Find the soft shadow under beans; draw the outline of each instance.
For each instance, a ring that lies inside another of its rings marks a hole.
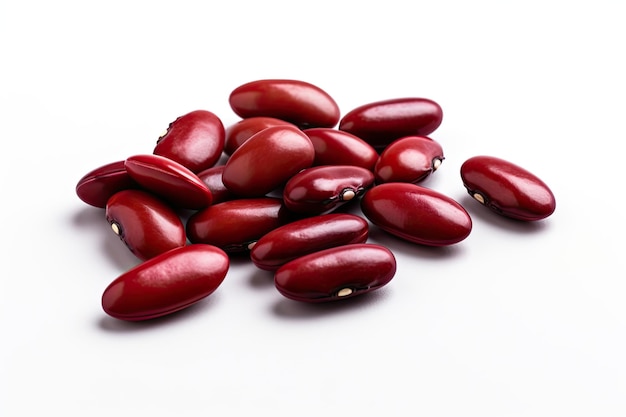
[[[483,206],[466,193],[460,200],[460,202],[470,215],[474,224],[473,227],[476,227],[476,221],[484,222],[492,226],[516,233],[525,234],[539,233],[546,229],[549,225],[549,218],[537,221],[526,221],[518,220],[502,216],[492,211],[487,207]]]
[[[219,294],[214,293],[202,300],[182,310],[160,317],[148,320],[132,322],[117,319],[107,315],[103,311],[103,315],[97,322],[98,327],[106,332],[117,333],[133,333],[147,331],[156,328],[161,328],[165,326],[175,325],[179,322],[189,320],[191,317],[208,314],[208,311],[214,308],[219,301]]]
[[[382,245],[388,248],[395,254],[400,254],[407,256],[416,257],[426,259],[449,259],[460,256],[463,252],[462,242],[453,245],[443,246],[431,246],[410,242],[389,233],[374,225],[370,225],[368,243],[374,243]]]
[[[330,316],[335,316],[339,314],[344,314],[371,307],[374,304],[382,302],[388,295],[389,290],[386,286],[381,289],[364,294],[341,300],[322,303],[309,303],[292,300],[282,296],[272,307],[272,311],[275,316],[282,319],[291,319],[302,320],[315,319]]]
[[[262,289],[272,287],[274,287],[274,273],[270,271],[258,269],[252,273],[249,278],[249,282],[251,286],[255,288]]]

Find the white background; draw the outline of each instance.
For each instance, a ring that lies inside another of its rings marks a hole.
[[[624,12],[617,1],[430,1],[292,2],[282,1],[167,2],[87,1],[4,1],[0,7],[1,217],[3,221],[0,293],[0,417],[41,415],[126,416],[321,416],[626,416],[626,289],[623,144],[625,139],[626,81]],[[274,289],[272,277],[244,259],[234,260],[225,281],[213,295],[182,313],[143,324],[120,322],[104,314],[99,299],[108,283],[138,262],[108,228],[102,211],[82,203],[75,194],[75,183],[91,169],[139,153],[151,153],[157,138],[174,118],[196,108],[214,111],[226,126],[239,120],[228,105],[228,94],[241,83],[264,78],[292,78],[314,83],[336,98],[343,114],[362,103],[412,95],[434,99],[444,108],[444,122],[431,136],[442,144],[447,160],[425,184],[463,203],[474,220],[471,236],[453,247],[434,249],[405,243],[372,228],[371,241],[387,245],[397,256],[398,272],[389,285],[368,297],[316,307],[285,299]],[[467,196],[458,170],[464,160],[482,153],[511,160],[543,178],[557,198],[557,211],[545,221],[526,225],[497,218]]]

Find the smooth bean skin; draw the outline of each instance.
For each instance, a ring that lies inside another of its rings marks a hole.
[[[437,142],[430,138],[422,136],[411,136],[398,139],[387,146],[380,155],[375,165],[374,171],[377,185],[388,182],[400,182],[417,183],[424,180],[437,170],[444,159],[442,146]]]
[[[268,127],[289,125],[290,126],[294,126],[293,124],[280,119],[269,117],[252,117],[243,119],[231,125],[226,129],[225,138],[224,153],[230,156],[231,154],[253,135]]]
[[[313,146],[309,138],[296,127],[288,126],[273,126],[265,129],[254,135],[234,152],[226,162],[222,177],[224,185],[232,192],[243,197],[261,197],[282,186],[295,174],[301,170],[310,167],[314,161],[315,153]]]
[[[367,221],[359,216],[346,213],[331,213],[323,215],[310,217],[294,221],[270,231],[259,239],[250,252],[251,261],[260,269],[274,271],[284,264],[292,260],[308,254],[333,247],[358,243],[365,243],[368,237],[369,229]]]
[[[319,303],[347,299],[379,289],[390,282],[396,271],[396,260],[391,251],[381,245],[362,243],[335,247],[308,254],[286,263],[277,270],[274,275],[275,288],[284,296],[300,302]]]
[[[234,253],[248,251],[250,246],[267,233],[293,220],[292,215],[285,209],[281,199],[277,198],[263,197],[261,198],[245,198],[228,201],[212,205],[191,215],[187,221],[186,232],[190,242],[210,244],[218,247],[229,253]]]
[[[211,192],[212,198],[212,204],[217,204],[226,201],[238,198],[238,196],[233,193],[223,184],[222,177],[225,165],[217,165],[219,166],[214,166],[198,173],[197,175],[200,180],[204,182]]]
[[[369,169],[350,165],[327,165],[307,168],[294,175],[286,184],[283,190],[283,197],[285,205],[288,209],[296,213],[309,215],[324,214],[336,209],[340,206],[359,197],[374,184],[374,175]]]
[[[380,151],[396,139],[407,136],[427,136],[436,130],[443,121],[443,112],[441,106],[431,99],[415,97],[407,97],[379,101],[366,104],[352,110],[343,116],[339,123],[339,129],[351,133],[364,140]]]
[[[203,181],[199,179],[197,175],[181,164],[168,158],[158,155],[146,154],[144,155],[134,155],[126,159],[124,165],[129,175],[145,189],[164,199],[175,207],[189,209],[201,209],[211,204],[212,200],[211,192]]]
[[[282,79],[265,79],[250,82],[239,86],[232,91],[229,97],[229,103],[233,111],[242,118],[257,117],[271,117],[287,121],[301,128],[322,127],[334,127],[339,120],[340,112],[338,105],[328,93],[317,86],[310,83],[298,80]]]
[[[169,250],[186,244],[185,228],[177,213],[166,203],[150,193],[140,190],[124,190],[115,194],[108,200],[105,213],[106,219],[114,231],[136,257],[142,260],[147,260]]]
[[[166,157],[179,163],[195,173],[214,166],[221,156],[225,141],[225,128],[220,118],[212,112],[205,110],[195,110],[179,117],[170,123],[164,135],[159,138],[152,153]]]
[[[129,321],[143,321],[167,315],[188,307],[213,293],[223,281],[229,269],[229,257],[220,249],[206,244],[193,244],[173,249],[140,264],[119,276],[107,286],[102,296],[102,307],[107,314],[117,319]]]
[[[347,132],[331,128],[310,128],[302,131],[310,138],[315,150],[315,159],[312,166],[331,165],[353,165],[362,167],[373,171],[374,167],[379,155],[373,147],[361,139]]]
[[[543,219],[551,215],[556,210],[556,202],[553,192],[541,179],[527,170],[515,164],[503,159],[491,156],[481,155],[467,159],[462,165],[460,170],[464,187],[472,197],[499,215],[523,221],[534,221]]]
[[[455,244],[465,239],[470,234],[472,227],[472,221],[466,210],[457,202],[449,197],[434,190],[410,183],[386,183],[375,186],[365,193],[361,200],[361,208],[364,215],[376,226],[393,235],[410,242],[428,246],[445,246]]]
[[[100,166],[84,175],[78,182],[75,189],[77,196],[84,202],[89,205],[99,208],[105,208],[108,200],[111,196],[121,190],[139,188],[139,186],[128,174],[124,166],[124,160],[120,160]]]

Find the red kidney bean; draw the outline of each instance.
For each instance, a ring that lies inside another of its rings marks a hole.
[[[186,237],[184,225],[176,212],[168,205],[160,199],[147,192],[139,190],[123,190],[113,195],[109,200],[106,206],[105,216],[112,229],[126,245],[132,253],[142,260],[151,258],[169,250],[186,244]]]
[[[167,130],[158,140],[153,152],[154,154],[164,156],[177,162],[196,173],[215,165],[221,156],[225,141],[225,129],[219,117],[207,110],[195,110],[177,118],[170,124]]]
[[[314,166],[329,165],[353,165],[362,167],[373,171],[374,167],[379,155],[375,149],[365,141],[349,133],[339,130],[331,128],[310,128],[302,131],[310,138],[315,150],[315,159],[313,163]]]
[[[290,122],[302,128],[309,127],[334,127],[339,120],[340,114],[339,107],[333,98],[326,92],[317,86],[303,81],[284,79],[265,79],[254,81],[241,85],[233,90],[229,97],[229,103],[233,111],[242,118],[257,117],[272,117]]]
[[[222,202],[238,198],[238,196],[230,191],[223,183],[222,177],[225,165],[219,165],[207,169],[197,174],[200,179],[205,183],[211,192],[212,196],[212,204],[216,204]]]
[[[369,103],[356,108],[345,114],[339,123],[339,129],[353,134],[369,143],[378,150],[382,150],[394,140],[407,136],[426,136],[435,131],[441,125],[443,114],[441,106],[434,101],[426,98],[407,97],[386,100]]]
[[[287,125],[294,126],[293,124],[280,119],[269,117],[252,117],[243,119],[231,125],[226,129],[225,138],[224,153],[230,156],[231,154],[253,135],[266,128],[274,126],[282,126]]]
[[[188,307],[213,293],[223,281],[229,269],[229,257],[220,249],[211,245],[193,244],[173,249],[142,263],[121,275],[108,285],[102,296],[102,307],[107,314],[118,319],[130,321],[139,321],[151,319],[170,314]]]
[[[454,244],[463,240],[470,234],[472,227],[472,221],[466,210],[456,201],[434,190],[410,183],[385,183],[374,187],[365,193],[361,200],[361,208],[364,215],[375,225],[389,233],[408,241],[429,246],[442,246]]]
[[[464,185],[468,192],[473,198],[500,215],[518,220],[529,221],[541,220],[549,216],[555,211],[556,205],[555,197],[549,187],[539,178],[525,169],[508,161],[493,156],[476,156],[466,160],[461,167],[461,177]]]
[[[193,243],[203,243],[215,245],[229,253],[233,253],[247,251],[260,237],[282,225],[292,221],[292,215],[285,209],[281,199],[265,197],[231,200],[210,206],[191,215],[187,221],[186,228],[188,239]]]
[[[348,165],[329,165],[308,168],[301,171],[288,180],[283,190],[283,198],[286,207],[296,213],[311,215],[327,213],[360,196],[374,184],[374,174],[369,170],[361,167]]]
[[[402,182],[417,183],[422,181],[436,171],[444,159],[443,150],[440,144],[430,138],[421,136],[410,136],[408,137],[400,138],[388,145],[380,155],[375,166],[374,171],[377,184],[389,182]]]
[[[309,254],[291,261],[281,266],[275,273],[274,278],[275,286],[283,296],[298,301],[315,303],[339,300],[349,298],[379,289],[391,281],[396,271],[396,260],[391,251],[380,245],[363,243],[347,245],[327,249]]]
[[[199,179],[197,175],[179,163],[159,155],[144,154],[131,156],[125,160],[125,168],[130,176],[145,189],[164,199],[177,208],[200,209],[210,205],[212,201],[212,195],[206,184]]]
[[[284,264],[292,260],[308,254],[333,247],[357,243],[365,243],[368,237],[368,222],[359,216],[346,213],[332,213],[301,219],[279,227],[262,236],[253,247],[250,253],[251,259],[255,265],[261,269],[274,271]]]
[[[309,138],[296,127],[288,126],[273,126],[265,129],[254,135],[234,152],[226,163],[222,178],[224,185],[232,192],[243,197],[261,197],[282,186],[297,172],[312,165],[315,154],[313,146]]]
[[[75,190],[78,197],[84,202],[92,206],[100,208],[105,208],[108,199],[114,194],[119,191],[127,189],[139,188],[139,186],[128,174],[124,166],[124,161],[122,160],[106,164],[91,171],[84,175],[78,182]]]

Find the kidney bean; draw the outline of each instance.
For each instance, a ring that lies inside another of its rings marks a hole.
[[[378,159],[375,166],[374,171],[377,184],[389,182],[402,182],[417,183],[422,181],[436,171],[444,159],[443,150],[440,144],[430,138],[422,136],[410,136],[398,139],[390,144],[383,150]]]
[[[296,213],[312,215],[327,213],[360,196],[374,184],[374,174],[369,170],[358,166],[342,165],[329,165],[308,168],[301,171],[288,180],[283,190],[283,198],[286,207]]]
[[[427,136],[436,130],[442,122],[443,114],[441,106],[436,102],[428,98],[408,97],[406,98],[397,98],[369,103],[353,109],[343,116],[339,123],[339,129],[351,133],[364,140],[380,151],[396,139],[407,136]]]
[[[310,128],[302,131],[310,138],[315,150],[315,159],[313,163],[314,166],[329,165],[353,165],[362,167],[373,171],[374,167],[379,155],[373,147],[361,139],[347,132],[331,128]]]
[[[200,180],[204,182],[211,192],[212,198],[212,204],[216,204],[222,202],[238,198],[238,196],[230,191],[223,183],[222,176],[225,166],[226,165],[217,165],[219,166],[214,166],[198,173],[197,175]]]
[[[188,239],[193,243],[206,243],[219,247],[229,253],[233,253],[246,251],[261,237],[270,231],[292,220],[292,215],[285,209],[281,199],[277,198],[262,197],[260,198],[246,198],[228,201],[212,205],[191,215],[187,221],[186,228]]]
[[[145,189],[164,199],[177,208],[200,209],[210,205],[212,201],[212,195],[206,184],[199,179],[197,175],[179,163],[168,158],[158,155],[145,154],[132,156],[126,159],[124,165],[129,175]]]
[[[326,92],[317,86],[300,80],[278,79],[265,79],[250,82],[239,86],[232,91],[229,97],[229,103],[233,111],[242,118],[257,117],[272,117],[290,122],[301,128],[316,127],[334,127],[339,120],[340,114],[339,107],[333,98]]]
[[[379,289],[391,281],[396,271],[396,260],[391,251],[380,245],[363,243],[340,246],[323,250],[302,256],[283,265],[275,272],[274,279],[276,288],[283,296],[298,301],[315,303],[339,300],[349,298]]]
[[[193,244],[170,250],[146,261],[119,276],[107,286],[102,296],[102,307],[107,314],[118,319],[130,321],[142,321],[170,314],[188,307],[213,293],[223,281],[229,269],[229,259],[225,252],[214,246],[202,244]]]
[[[250,253],[251,259],[255,265],[261,269],[273,271],[288,262],[304,255],[333,247],[357,243],[365,243],[368,237],[368,222],[359,216],[346,213],[331,213],[323,215],[301,219],[279,227],[262,236],[253,247]]]
[[[229,156],[247,140],[256,133],[268,127],[289,125],[294,126],[293,124],[280,119],[269,117],[249,117],[241,120],[231,125],[226,129],[224,151]]]
[[[312,165],[315,154],[313,146],[309,138],[296,127],[288,126],[273,126],[265,129],[254,135],[237,149],[226,162],[222,177],[224,185],[232,192],[243,197],[260,197],[282,186],[297,172]]]
[[[151,258],[169,250],[186,244],[185,228],[177,213],[168,205],[160,199],[147,192],[139,190],[123,190],[113,195],[109,200],[106,206],[105,216],[113,231],[139,259],[144,260]]]
[[[153,151],[154,154],[166,157],[179,163],[195,173],[199,172],[215,165],[221,156],[225,141],[225,129],[219,117],[207,110],[195,110],[179,117],[169,124],[166,132],[158,139],[157,144]]]
[[[468,213],[458,202],[436,191],[412,183],[385,183],[374,187],[365,193],[361,200],[361,208],[364,215],[375,225],[391,234],[408,241],[429,246],[443,246],[457,243],[465,239],[471,232],[472,222]]]
[[[466,160],[461,167],[461,177],[464,185],[468,192],[473,198],[493,211],[503,216],[524,221],[534,221],[543,219],[551,215],[555,211],[556,205],[555,197],[551,190],[540,178],[519,166],[503,159],[491,156],[476,156]]]
[[[103,165],[85,174],[78,182],[75,190],[78,197],[84,202],[92,206],[100,208],[105,208],[108,199],[114,194],[119,191],[127,189],[139,188],[139,186],[128,174],[124,166],[124,161],[122,160]]]

